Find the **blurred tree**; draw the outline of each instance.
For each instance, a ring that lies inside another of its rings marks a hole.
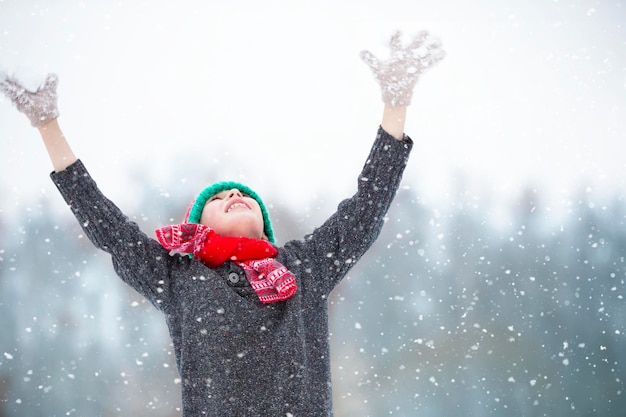
[[[337,416],[418,415],[483,415],[488,413],[532,416],[587,415],[621,416],[626,405],[622,390],[626,369],[619,356],[625,347],[623,296],[624,292],[625,212],[621,199],[613,199],[610,206],[582,198],[564,215],[544,205],[537,191],[529,187],[513,207],[508,208],[505,222],[493,220],[498,208],[488,195],[471,195],[461,190],[446,209],[424,207],[413,193],[404,190],[399,194],[380,241],[333,294],[333,357]]]

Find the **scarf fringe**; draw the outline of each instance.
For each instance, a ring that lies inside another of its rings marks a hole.
[[[295,278],[288,269],[273,258],[266,258],[264,259],[235,262],[243,268],[252,287],[257,294],[261,302],[268,303],[286,300],[294,295],[297,289]]]

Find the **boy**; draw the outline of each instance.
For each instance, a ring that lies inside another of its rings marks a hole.
[[[73,153],[58,124],[56,76],[50,75],[35,92],[27,91],[17,80],[5,76],[0,78],[0,88],[39,130],[53,165],[52,179],[94,245],[110,254],[117,274],[164,314],[173,342],[182,389],[183,416],[332,416],[327,297],[334,287],[371,245],[381,230],[384,216],[396,192],[412,146],[412,140],[403,133],[406,113],[415,83],[423,71],[444,57],[440,47],[423,32],[404,48],[398,32],[391,38],[391,57],[381,62],[368,52],[361,53],[380,85],[385,105],[381,125],[369,156],[359,177],[357,194],[341,202],[336,213],[321,226],[301,240],[288,241],[283,247],[276,247],[269,215],[261,198],[246,185],[230,182],[215,183],[199,193],[187,211],[184,223],[161,228],[156,231],[157,241],[148,237],[101,193],[82,163]]]

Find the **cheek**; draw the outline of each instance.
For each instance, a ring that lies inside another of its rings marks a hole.
[[[200,223],[207,226],[211,227],[211,223],[212,223],[215,216],[213,212],[209,206],[207,206],[203,211],[200,219]]]

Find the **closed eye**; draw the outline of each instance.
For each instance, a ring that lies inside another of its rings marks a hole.
[[[216,194],[215,194],[208,199],[207,202],[210,202],[215,200],[219,200],[223,199],[226,195],[226,193],[224,192],[220,192]]]
[[[226,191],[222,191],[210,197],[207,201],[207,203],[216,200],[221,200],[225,198],[227,194],[227,192]],[[243,197],[253,198],[250,195],[241,191],[240,192]]]

